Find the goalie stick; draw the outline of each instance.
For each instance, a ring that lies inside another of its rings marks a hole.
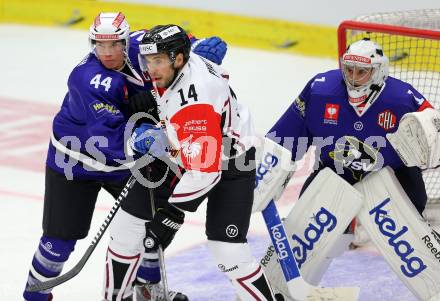
[[[83,268],[95,249],[97,245],[103,236],[110,223],[121,206],[121,202],[127,197],[129,191],[133,186],[136,181],[134,174],[129,179],[118,197],[111,210],[84,254],[81,258],[79,262],[70,270],[64,274],[53,278],[47,281],[37,283],[27,288],[27,291],[32,292],[43,291],[52,288],[61,284],[71,279],[77,275]]]
[[[267,206],[262,212],[273,245],[277,254],[284,277],[287,283],[287,287],[290,295],[296,301],[312,301],[316,300],[329,301],[350,301],[357,300],[359,293],[359,287],[349,287],[327,288],[313,286],[305,281],[301,276],[298,266],[287,238],[285,230],[273,199],[272,199]]]

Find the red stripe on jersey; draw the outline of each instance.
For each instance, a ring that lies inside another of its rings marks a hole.
[[[225,101],[224,106],[225,108],[227,105],[228,109],[228,116],[227,114],[228,121],[227,126],[228,128],[231,127],[231,107],[230,98],[228,97],[229,98]]]
[[[421,105],[419,107],[417,111],[418,112],[422,111],[428,108],[433,108],[433,106],[426,100],[424,101],[423,101]]]
[[[190,170],[198,170],[202,172],[215,172],[220,170],[221,166],[221,149],[222,143],[221,120],[220,114],[216,113],[211,104],[193,104],[182,109],[173,116],[170,121],[177,134],[181,149],[180,155],[185,169]]]

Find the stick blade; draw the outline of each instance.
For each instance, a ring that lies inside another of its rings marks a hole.
[[[64,274],[60,275],[56,277],[43,282],[38,282],[26,289],[27,291],[32,292],[43,291],[52,288],[61,284],[71,279],[77,275],[82,269],[91,255],[96,246],[97,243],[93,242],[88,248],[79,262],[70,270]]]
[[[359,287],[338,287],[332,288],[326,287],[324,288],[318,287],[311,288],[307,297],[307,301],[353,301],[358,300],[360,289]]]
[[[79,271],[77,272],[76,270],[72,270],[68,272],[67,273],[55,278],[49,280],[44,282],[39,282],[32,285],[28,288],[26,290],[30,292],[35,292],[47,290],[59,285],[71,279],[79,273]]]

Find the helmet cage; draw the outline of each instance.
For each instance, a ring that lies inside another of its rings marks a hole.
[[[348,88],[355,90],[360,90],[369,87],[373,84],[378,82],[380,64],[376,63],[370,64],[362,64],[355,62],[341,59],[341,63],[344,80]],[[367,76],[369,80],[365,80]]]
[[[374,91],[380,91],[384,83],[388,76],[389,68],[389,63],[388,59],[384,54],[382,48],[377,44],[367,38],[365,38],[350,45],[340,60],[340,64],[345,84],[346,84],[350,102],[352,105],[356,105],[365,101],[370,98]],[[365,80],[365,76],[369,76],[369,80]],[[374,97],[378,98],[378,93],[376,93]],[[375,100],[370,99],[370,102]],[[361,75],[365,72],[364,76]]]

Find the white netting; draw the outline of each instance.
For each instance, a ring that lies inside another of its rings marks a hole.
[[[440,9],[421,9],[419,10],[404,11],[396,12],[378,13],[367,15],[359,16],[353,20],[369,23],[385,24],[406,27],[419,29],[440,30]]]
[[[382,45],[385,53],[390,58],[390,75],[410,83],[428,99],[435,108],[440,109],[440,35],[435,35],[424,37],[414,37],[414,30],[407,34],[404,28],[398,29],[397,27],[404,27],[418,30],[426,35],[426,30],[434,31],[440,33],[440,9],[425,9],[419,10],[384,13],[379,13],[357,17],[354,21],[370,24],[371,23],[396,26],[397,32],[387,31],[390,33],[384,33],[384,28],[370,29],[367,31],[359,29],[356,25],[347,27],[345,32],[346,40],[346,45],[340,45],[342,50],[351,43],[364,37],[368,37]],[[424,177],[430,204],[436,203],[440,204],[440,169],[427,171],[424,173]]]

